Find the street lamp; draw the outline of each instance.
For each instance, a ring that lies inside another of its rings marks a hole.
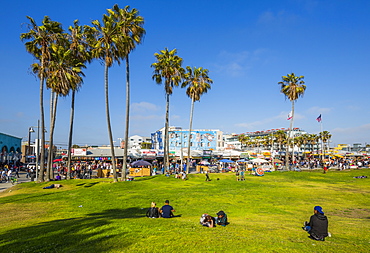
[[[29,132],[28,139],[28,145],[26,155],[29,156],[30,156],[31,152],[29,151],[31,151],[30,146],[31,133],[35,132],[33,128],[31,127],[29,127],[29,131],[27,132]],[[29,163],[29,159],[25,159],[28,161]]]
[[[37,128],[37,145],[36,142],[35,140],[35,144],[36,162],[36,181],[38,178],[38,171],[40,159],[40,137],[39,138],[40,132],[40,120],[38,120],[38,124],[39,125],[30,127],[30,133],[32,128],[32,132],[34,132],[33,128]],[[45,128],[44,129],[45,134],[47,132]],[[44,162],[44,159],[41,158],[42,160],[40,161]],[[43,146],[42,148],[44,148]],[[30,146],[30,143],[29,144]]]

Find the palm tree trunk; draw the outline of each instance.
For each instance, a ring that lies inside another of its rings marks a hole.
[[[108,83],[108,67],[106,63],[105,66],[105,91],[106,109],[106,113],[108,132],[111,149],[111,155],[112,155],[111,159],[113,171],[114,182],[117,182],[117,175],[116,170],[115,155],[113,141],[111,126],[110,121],[109,106],[109,102]]]
[[[293,124],[294,118],[294,100],[292,100],[292,119],[290,121],[290,126],[288,138],[288,144],[287,146],[289,150],[290,145],[290,141],[293,141],[292,135]],[[288,151],[287,149],[286,158],[287,158],[286,161],[286,169],[288,169],[289,162],[288,155]],[[294,142],[293,142],[292,155],[292,163],[294,166]]]
[[[168,168],[169,159],[168,154],[168,138],[169,120],[169,98],[170,94],[166,94],[166,113],[165,126],[164,151],[164,167],[166,171]]]
[[[126,118],[125,135],[124,154],[122,168],[122,176],[121,180],[124,181],[126,180],[127,159],[128,148],[129,128],[129,122],[130,102],[130,88],[129,61],[128,55],[127,54],[126,61]]]
[[[38,178],[38,182],[44,182],[44,177],[45,169],[44,171],[45,155],[45,131],[44,112],[43,97],[44,79],[43,75],[41,72],[40,83],[40,107],[41,135],[41,143],[40,160],[39,158],[40,166],[40,171],[38,172],[37,164],[36,167],[36,173],[38,173],[39,173]],[[43,66],[43,59],[41,65]]]
[[[56,111],[57,105],[58,95],[53,92],[54,93],[52,96],[53,100],[54,101],[50,104],[54,107],[50,108],[51,112],[51,117],[50,134],[48,159],[47,168],[47,177],[48,181],[54,177],[53,172],[52,164],[54,152],[53,151],[53,137],[55,126],[56,115]]]
[[[187,169],[186,173],[189,173],[190,165],[190,161],[191,157],[190,152],[191,137],[192,125],[193,118],[194,102],[194,98],[192,97],[191,109],[190,114],[189,127],[188,142],[188,146],[187,150],[188,156],[186,168]]]
[[[68,152],[67,171],[67,180],[71,179],[71,174],[70,176],[71,168],[71,154],[72,142],[73,130],[74,116],[74,112],[75,94],[75,90],[72,90],[71,104],[70,121],[69,137],[68,144]]]

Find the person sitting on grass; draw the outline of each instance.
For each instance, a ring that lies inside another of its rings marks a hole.
[[[309,223],[305,222],[303,229],[309,233],[310,234],[309,238],[315,240],[321,241],[325,241],[325,237],[329,236],[328,231],[328,220],[326,216],[325,216],[321,206],[315,206],[314,209],[314,215],[311,215]]]
[[[203,226],[209,227],[213,227],[217,226],[215,224],[215,218],[207,214],[203,214],[200,219],[200,224]]]
[[[156,207],[156,203],[154,202],[152,202],[151,205],[151,207],[147,210],[146,215],[148,218],[158,218],[160,217],[160,213],[158,207]]]
[[[216,224],[218,225],[225,226],[229,224],[227,220],[227,216],[225,212],[223,211],[219,211],[217,214],[216,220]]]
[[[163,218],[170,218],[174,216],[173,213],[174,211],[175,213],[175,211],[172,206],[169,205],[169,200],[166,200],[165,203],[165,205],[161,207],[160,212]]]

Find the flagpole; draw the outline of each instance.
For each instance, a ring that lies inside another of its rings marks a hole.
[[[323,140],[321,137],[321,141],[322,155],[322,161],[324,167],[324,154],[325,154],[323,146]],[[323,134],[322,120],[322,116],[320,119],[320,123],[321,133]],[[321,114],[320,115],[321,117]]]

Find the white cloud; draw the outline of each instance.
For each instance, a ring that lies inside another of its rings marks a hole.
[[[340,143],[346,143],[350,144],[356,142],[365,143],[363,142],[369,143],[370,141],[370,123],[359,126],[344,128],[335,128],[331,130],[333,142]]]
[[[312,107],[307,110],[308,113],[311,114],[319,115],[320,114],[329,113],[334,109],[332,108],[327,108],[315,106],[316,107]]]
[[[263,24],[273,25],[290,24],[296,22],[296,21],[298,17],[297,15],[289,13],[283,10],[280,11],[275,13],[271,11],[266,11],[261,14],[258,19],[258,23]]]
[[[250,122],[246,123],[238,123],[234,126],[246,128],[249,131],[262,130],[260,129],[265,128],[266,125],[272,122],[278,121],[285,120],[288,122],[287,120],[289,112],[283,111],[278,115],[274,117],[271,117],[263,119],[259,121]],[[304,116],[298,113],[295,113],[294,118],[296,120],[305,118]]]
[[[160,107],[154,104],[146,102],[142,102],[138,103],[133,103],[131,106],[132,111],[138,113],[146,112],[151,111],[157,111],[161,108]]]
[[[265,62],[264,56],[268,50],[263,48],[259,48],[251,52],[247,51],[235,52],[222,51],[219,55],[219,63],[214,64],[218,72],[221,72],[230,76],[235,77],[242,76],[246,74],[250,70],[254,64],[255,61],[260,61],[262,57]]]
[[[164,115],[134,115],[130,116],[130,118],[132,121],[138,121],[142,122],[142,121],[146,122],[145,121],[149,122],[155,120],[164,120]]]

